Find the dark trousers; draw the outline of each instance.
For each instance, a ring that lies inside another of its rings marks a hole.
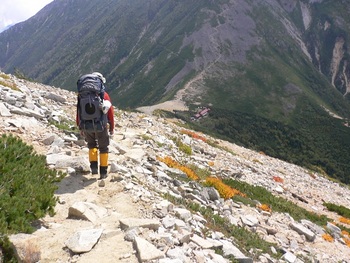
[[[100,132],[85,132],[85,138],[89,149],[98,148],[100,153],[108,153],[109,139],[108,129],[104,129],[104,131]]]

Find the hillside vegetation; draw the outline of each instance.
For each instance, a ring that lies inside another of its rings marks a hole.
[[[0,138],[0,153],[1,157],[0,164],[0,205],[1,209],[0,216],[0,249],[4,252],[4,262],[11,262],[12,254],[8,241],[7,236],[11,234],[20,233],[31,233],[36,229],[31,225],[34,221],[43,217],[47,214],[53,215],[57,199],[54,195],[57,185],[53,183],[60,181],[64,175],[46,167],[46,156],[35,153],[32,146],[29,146],[21,140],[14,136],[3,134]]]

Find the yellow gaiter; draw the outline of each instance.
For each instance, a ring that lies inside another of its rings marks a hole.
[[[108,153],[100,153],[100,166],[105,167],[109,166],[108,165]]]
[[[91,148],[93,149],[89,149],[89,161],[92,162],[97,162],[98,160],[98,149],[96,148]]]

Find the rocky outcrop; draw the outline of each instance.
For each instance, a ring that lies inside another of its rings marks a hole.
[[[309,6],[309,5],[302,2],[300,2],[300,4],[302,15],[304,25],[304,29],[307,30],[309,29],[310,24],[312,20],[312,17],[311,12]]]
[[[344,46],[345,42],[344,38],[340,37],[338,38],[337,38],[334,46],[332,60],[331,66],[332,80],[331,82],[334,87],[335,85],[335,79],[337,76],[339,72],[339,67],[341,62],[343,58],[345,53]]]
[[[163,118],[137,113],[116,110],[116,131],[110,146],[109,176],[104,187],[99,187],[94,176],[88,173],[86,165],[88,154],[83,138],[71,131],[64,131],[49,123],[53,116],[58,121],[70,121],[74,125],[75,107],[75,96],[70,92],[34,83],[18,80],[10,76],[11,81],[17,85],[19,92],[0,84],[0,120],[0,133],[14,133],[33,145],[38,152],[46,155],[48,164],[53,168],[65,171],[67,175],[60,183],[56,194],[59,200],[55,209],[56,215],[52,217],[47,216],[38,222],[37,229],[32,235],[12,235],[11,239],[19,257],[23,260],[27,250],[39,262],[175,262],[230,262],[228,258],[234,258],[240,262],[337,262],[346,262],[350,256],[350,248],[346,245],[339,228],[330,223],[326,226],[319,226],[307,220],[295,220],[288,214],[262,210],[258,199],[254,207],[222,198],[215,188],[205,186],[198,181],[190,181],[181,169],[169,167],[157,158],[169,156],[182,163],[191,164],[209,172],[213,176],[224,178],[234,178],[253,185],[263,187],[272,193],[308,210],[338,220],[337,215],[328,211],[322,204],[328,202],[350,207],[350,189],[305,169],[224,141],[214,139],[202,134],[201,140],[182,133],[179,126]],[[239,247],[234,236],[230,236],[211,227],[205,216],[177,203],[171,203],[172,198],[193,203],[212,212],[227,221],[232,227],[243,228],[271,243],[271,253],[261,253],[253,248],[247,251],[245,247]],[[177,148],[173,140],[174,136],[192,148],[192,155],[186,155]],[[335,240],[331,243],[323,238],[324,233],[330,233]],[[221,147],[214,147],[205,142],[209,139],[215,141]],[[26,109],[31,109],[32,114],[28,114]],[[278,252],[284,255],[277,259]],[[34,246],[20,245],[29,243]]]

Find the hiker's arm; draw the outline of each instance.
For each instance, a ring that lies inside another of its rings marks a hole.
[[[110,125],[109,128],[110,126],[109,130],[112,135],[114,131],[114,109],[113,104],[108,111],[107,113],[107,117]],[[105,91],[104,95],[104,99],[110,101],[111,103],[111,100],[108,94]]]
[[[110,126],[109,130],[112,135],[114,131],[114,110],[113,105],[112,105],[109,110],[107,114],[108,119],[110,124]]]
[[[79,100],[78,100],[76,108],[76,124],[79,128],[79,121],[80,123],[79,114]]]
[[[80,129],[80,125],[78,124],[80,124],[79,111],[79,101],[78,99],[76,110],[76,124],[78,128],[80,131],[80,134],[82,136],[84,136],[84,132],[81,130]]]

